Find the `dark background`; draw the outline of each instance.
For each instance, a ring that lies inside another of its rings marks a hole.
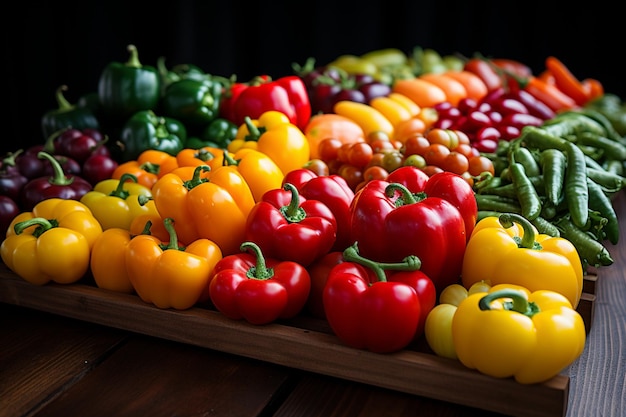
[[[142,65],[154,65],[160,56],[164,56],[168,67],[183,63],[196,64],[208,73],[245,80],[264,73],[277,77],[293,73],[292,63],[304,64],[307,58],[314,57],[319,64],[326,64],[342,54],[361,54],[372,50],[393,47],[408,53],[416,46],[434,49],[443,55],[457,53],[469,57],[478,52],[484,56],[517,59],[528,65],[537,73],[543,70],[545,58],[551,54],[564,61],[579,79],[596,78],[603,83],[606,91],[626,98],[623,61],[626,36],[623,17],[603,2],[584,3],[583,7],[575,8],[572,3],[485,1],[355,1],[317,2],[275,1],[259,2],[192,0],[166,3],[128,0],[122,1],[51,2],[33,1],[14,4],[12,13],[4,12],[5,61],[4,96],[5,112],[2,141],[2,153],[44,142],[40,124],[43,113],[56,107],[55,89],[65,83],[69,88],[65,97],[74,104],[81,95],[96,91],[101,70],[111,61],[125,62],[128,58],[126,46],[131,43],[137,46]]]

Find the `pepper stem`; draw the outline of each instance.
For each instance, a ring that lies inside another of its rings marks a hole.
[[[407,271],[415,271],[421,269],[421,261],[416,255],[410,255],[403,259],[403,262],[397,263],[382,263],[371,260],[360,255],[358,251],[358,242],[356,242],[344,250],[343,255],[344,260],[359,264],[369,268],[375,273],[379,282],[386,282],[387,280],[385,273],[386,270]]]
[[[244,141],[258,141],[262,135],[267,130],[263,127],[259,127],[254,124],[249,116],[246,116],[244,120],[249,133],[245,136]]]
[[[185,249],[184,247],[179,245],[177,234],[174,227],[174,219],[168,217],[163,220],[165,228],[169,235],[169,241],[167,245],[164,244],[160,245],[163,250],[167,250],[170,249],[184,251]]]
[[[112,191],[109,195],[120,198],[126,200],[130,196],[130,192],[124,189],[124,185],[126,181],[130,180],[136,183],[137,181],[137,177],[130,173],[124,173],[120,178],[117,185],[116,189]]]
[[[58,106],[58,111],[63,112],[68,111],[74,108],[74,107],[65,97],[63,93],[63,92],[68,90],[68,89],[67,85],[62,85],[56,89],[56,99]]]
[[[228,151],[225,150],[222,165],[225,166],[238,166],[240,161],[233,158]]]
[[[199,165],[194,169],[193,178],[184,182],[184,186],[189,190],[203,183],[208,182],[208,179],[199,177],[202,172],[210,172],[210,167],[206,165]]]
[[[58,160],[48,153],[41,151],[36,154],[39,159],[47,159],[51,163],[53,171],[53,175],[48,179],[48,182],[53,185],[60,186],[65,186],[69,185],[73,183],[74,177],[66,177],[61,165]]]
[[[412,204],[416,203],[419,201],[414,194],[403,185],[399,183],[391,183],[385,187],[385,192],[388,197],[392,197],[396,191],[400,191],[400,196],[396,202],[396,206],[400,206]]]
[[[293,184],[289,183],[284,183],[283,189],[291,192],[291,197],[289,205],[280,207],[279,211],[283,216],[289,223],[296,223],[300,222],[306,218],[306,213],[304,209],[300,207],[300,203],[299,194],[297,188]]]
[[[495,300],[503,298],[510,299],[503,302],[502,305],[504,310],[517,312],[526,316],[531,317],[540,312],[540,310],[536,303],[532,302],[529,302],[525,292],[514,289],[502,289],[487,294],[479,300],[479,310],[486,311],[492,310],[491,303]]]
[[[37,238],[43,234],[46,231],[53,228],[58,226],[58,222],[55,220],[49,220],[45,218],[39,217],[35,217],[30,219],[16,223],[14,226],[14,230],[17,235],[21,234],[26,229],[32,226],[37,226],[31,235]]]
[[[137,68],[141,68],[143,66],[142,65],[139,60],[138,55],[138,51],[135,45],[131,44],[127,46],[127,49],[130,55],[128,60],[125,65],[129,67]]]
[[[520,240],[519,236],[515,239],[519,248],[533,249],[538,250],[542,249],[541,244],[535,241],[536,234],[533,226],[527,218],[515,213],[504,213],[499,216],[499,223],[505,228],[512,227],[515,222],[522,226],[523,230],[523,236]]]
[[[266,262],[261,250],[259,246],[253,242],[247,241],[249,242],[243,242],[240,246],[240,250],[244,251],[248,249],[252,250],[254,255],[256,258],[256,264],[252,267],[246,272],[246,276],[251,279],[266,280],[272,278],[274,274],[273,268],[269,268],[266,266]]]

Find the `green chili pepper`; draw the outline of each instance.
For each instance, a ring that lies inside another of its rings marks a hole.
[[[477,203],[477,207],[479,211],[496,211],[502,213],[513,212],[511,213],[521,214],[521,208],[518,201],[515,199],[492,195],[476,194],[475,197]]]
[[[515,161],[510,166],[512,182],[515,189],[520,206],[522,215],[529,220],[532,220],[539,216],[541,212],[541,201],[537,192],[531,181],[526,174],[523,165]]]
[[[136,159],[144,150],[151,149],[161,150],[175,156],[179,152],[184,148],[186,144],[187,134],[185,126],[177,120],[169,117],[157,116],[152,110],[144,110],[136,113],[124,124],[120,138],[123,146],[121,158],[125,161]]]
[[[202,140],[213,142],[219,147],[225,149],[231,141],[235,139],[239,127],[234,123],[227,119],[218,117],[209,123],[203,130],[200,136]]]
[[[606,238],[613,244],[617,244],[619,239],[619,229],[618,218],[610,198],[605,194],[601,187],[588,177],[587,181],[589,193],[589,208],[596,211],[607,220],[604,230]]]
[[[578,147],[570,142],[566,142],[567,144],[565,151],[567,160],[564,185],[565,189],[564,195],[567,202],[571,217],[571,219],[575,225],[582,228],[587,224],[589,209],[589,196],[587,182],[587,169],[584,155]]]
[[[540,167],[536,158],[533,154],[528,148],[524,147],[517,147],[513,152],[512,156],[514,157],[515,162],[520,163],[524,168],[527,176],[531,177],[536,176],[540,174]]]
[[[595,134],[590,132],[581,132],[577,137],[577,144],[589,146],[600,149],[602,152],[602,156],[611,159],[626,160],[626,146],[621,143],[604,136]]]
[[[559,204],[563,197],[563,189],[567,160],[564,153],[556,149],[546,149],[541,152],[539,157],[544,181],[544,189],[547,200],[555,206]]]
[[[608,171],[602,168],[595,168],[587,167],[587,176],[595,182],[604,188],[610,190],[620,190],[626,187],[626,177],[621,176]]]
[[[560,237],[560,233],[558,228],[552,223],[546,219],[540,216],[539,216],[534,219],[530,221],[537,229],[541,234],[545,234],[549,235],[553,237]]]
[[[524,146],[533,149],[543,150],[552,148],[565,151],[568,141],[562,137],[549,131],[542,127],[530,126],[530,125],[522,128],[522,130],[519,138]]]
[[[137,48],[133,45],[127,47],[130,57],[126,63],[110,62],[103,70],[98,81],[98,94],[103,110],[108,116],[117,121],[124,121],[138,111],[156,109],[160,99],[160,75],[154,67],[142,65],[139,60]]]
[[[63,92],[69,89],[65,84],[56,89],[56,100],[59,108],[46,112],[43,116],[41,120],[42,131],[45,139],[47,139],[53,134],[63,129],[70,128],[81,130],[88,128],[97,130],[100,129],[99,122],[92,110],[88,108],[72,104],[64,97]]]
[[[614,262],[608,251],[601,242],[579,228],[569,219],[565,215],[557,220],[554,224],[558,227],[562,237],[570,241],[575,247],[582,261],[585,271],[589,265],[594,267],[603,266],[609,266]]]

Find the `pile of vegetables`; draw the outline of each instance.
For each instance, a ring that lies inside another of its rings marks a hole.
[[[618,218],[611,201],[626,185],[626,108],[619,98],[604,91],[599,80],[579,80],[555,57],[546,58],[546,70],[537,76],[522,63],[507,59],[442,57],[433,50],[416,48],[410,57],[396,49],[373,51],[362,56],[344,56],[317,68],[314,59],[294,68],[294,75],[273,79],[264,73],[246,82],[209,74],[189,63],[168,69],[161,59],[154,68],[140,63],[137,49],[131,44],[127,63],[113,62],[104,68],[95,93],[87,94],[75,105],[66,101],[61,86],[56,93],[59,108],[42,115],[43,145],[5,155],[0,168],[1,258],[10,270],[33,285],[71,284],[90,276],[101,289],[136,295],[157,308],[213,308],[232,319],[261,325],[305,314],[327,321],[337,338],[352,348],[388,354],[408,347],[424,337],[435,354],[459,360],[464,365],[497,378],[513,377],[521,383],[538,383],[555,376],[583,352],[586,330],[576,309],[582,293],[582,277],[589,267],[607,267],[613,262],[604,244],[618,244]]]

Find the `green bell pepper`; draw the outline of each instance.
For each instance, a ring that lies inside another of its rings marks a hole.
[[[135,113],[124,125],[120,134],[121,148],[121,157],[123,161],[135,160],[144,151],[150,149],[160,150],[174,156],[186,146],[187,132],[185,126],[179,121],[173,118],[156,115],[152,110],[145,110]]]
[[[219,82],[207,79],[203,80],[199,80],[188,78],[184,78],[170,84],[165,91],[161,101],[163,112],[166,116],[175,118],[192,128],[199,127],[204,127],[218,116],[223,85]]]
[[[237,135],[238,127],[236,124],[227,119],[218,117],[209,123],[202,131],[200,137],[204,141],[215,143],[214,147],[224,148],[225,149],[228,145]]]
[[[53,134],[66,128],[73,128],[78,130],[82,130],[88,128],[99,130],[100,126],[99,121],[92,110],[81,106],[72,104],[64,97],[63,92],[67,90],[67,86],[63,85],[56,89],[56,97],[58,108],[47,112],[43,116],[41,122],[44,139],[46,140]]]
[[[155,67],[142,65],[139,60],[137,48],[133,45],[128,45],[130,56],[126,63],[110,62],[103,70],[98,81],[98,94],[104,113],[115,120],[124,121],[138,111],[156,109],[161,95],[161,78]]]

